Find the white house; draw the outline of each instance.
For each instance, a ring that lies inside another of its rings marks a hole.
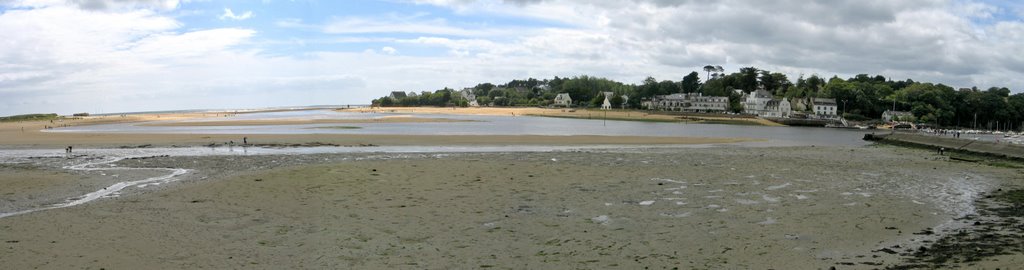
[[[791,106],[792,110],[800,112],[806,111],[810,108],[808,107],[806,98],[794,98],[791,102]]]
[[[570,107],[572,104],[572,100],[569,94],[567,93],[560,93],[555,97],[553,106],[559,106]]]
[[[479,107],[479,103],[477,101],[475,94],[472,93],[472,89],[471,88],[467,88],[459,92],[462,98],[466,100],[469,106],[474,107]]]
[[[640,105],[642,109],[654,110],[655,108],[654,100],[649,98],[643,98]]]
[[[767,91],[762,89],[757,90],[744,96],[744,113],[749,114],[759,115],[760,116],[768,113],[768,103],[772,101],[773,97],[771,93]]]
[[[812,98],[811,101],[811,106],[815,115],[822,116],[832,117],[837,116],[837,104],[835,99],[818,98]]]
[[[601,92],[604,96],[604,100],[602,105],[600,109],[605,110],[611,109],[612,105],[611,103],[611,99],[614,95],[614,93],[612,92]]]
[[[790,102],[786,99],[772,99],[767,103],[766,108],[759,116],[763,117],[786,118],[790,116],[792,112],[792,107]]]

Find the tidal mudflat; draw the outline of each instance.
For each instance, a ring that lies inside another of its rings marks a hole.
[[[38,268],[410,268],[419,269],[486,268],[518,269],[529,268],[724,269],[768,268],[783,269],[868,269],[914,265],[913,252],[930,247],[958,230],[971,227],[986,212],[977,202],[1000,190],[1019,189],[1023,181],[1019,169],[953,162],[928,151],[882,146],[854,147],[782,147],[760,148],[723,146],[706,148],[670,148],[598,149],[573,151],[469,153],[343,153],[179,156],[174,155],[124,159],[111,164],[116,167],[185,169],[179,180],[165,185],[126,189],[116,198],[104,198],[80,205],[0,218],[0,264],[15,269]],[[34,193],[47,194],[47,189],[77,190],[67,186],[92,181],[110,181],[97,171],[71,171],[41,162],[6,163],[0,181],[7,187],[31,186]],[[1020,253],[1007,252],[969,263],[944,262],[947,267],[1007,267],[1021,264]],[[27,171],[52,184],[44,188],[16,176]],[[5,201],[20,200],[9,193],[1,195]],[[104,183],[78,189],[86,191]]]

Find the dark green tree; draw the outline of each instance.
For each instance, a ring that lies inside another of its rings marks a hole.
[[[611,106],[614,108],[623,108],[623,99],[622,95],[618,94],[614,94],[610,100]]]
[[[591,99],[591,107],[601,107],[603,104],[605,98],[603,94],[596,94],[598,95],[594,95],[593,99]]]
[[[682,93],[693,93],[697,92],[701,85],[701,81],[698,73],[694,71],[690,73],[682,79],[681,83]]]
[[[734,88],[742,89],[743,91],[748,93],[757,89],[759,76],[759,70],[754,67],[745,67],[740,69],[738,85]]]

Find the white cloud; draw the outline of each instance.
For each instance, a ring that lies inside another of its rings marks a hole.
[[[70,2],[75,4],[84,9],[99,10],[122,9],[134,9],[143,8],[161,10],[171,10],[175,9],[179,6],[180,2],[179,0],[67,0]]]
[[[277,25],[284,27],[307,28],[318,28],[323,32],[329,34],[416,34],[438,36],[481,37],[496,37],[529,33],[531,30],[526,28],[505,26],[473,25],[474,26],[454,25],[443,18],[432,17],[424,12],[410,15],[389,14],[380,16],[351,16],[334,18],[322,25],[310,25],[294,19],[277,21]]]
[[[125,9],[109,6],[102,13],[63,1],[27,0],[17,4],[36,8],[7,10],[0,15],[0,98],[0,114],[46,111],[71,112],[125,111],[317,104],[365,103],[392,90],[414,91],[471,86],[481,82],[504,82],[513,78],[594,75],[638,84],[645,76],[675,80],[707,64],[721,65],[733,71],[748,65],[788,73],[793,80],[801,74],[852,76],[857,73],[880,73],[888,77],[939,82],[955,86],[1007,86],[1018,92],[1024,83],[1024,57],[1017,52],[1024,47],[1024,24],[1019,20],[998,21],[1010,7],[977,5],[972,1],[923,0],[919,1],[763,1],[573,0],[425,0],[417,4],[440,5],[472,18],[481,17],[533,22],[541,26],[491,25],[436,17],[430,14],[338,17],[321,24],[295,19],[278,20],[277,26],[324,34],[273,40],[258,35],[263,31],[239,28],[191,29],[155,7],[168,1],[129,1],[123,3],[157,3],[147,8]],[[306,51],[286,56],[263,49],[282,45],[300,47],[310,44],[342,46],[308,46],[319,48],[346,47],[350,52]],[[426,52],[441,51],[437,56]]]
[[[350,17],[336,19],[324,26],[322,31],[332,34],[356,34],[379,33],[410,33],[440,35],[467,36],[473,36],[481,34],[481,32],[456,27],[448,26],[445,21],[441,19],[427,20],[403,19],[395,20],[388,20],[377,18]]]
[[[990,3],[966,0],[934,0],[900,1],[874,0],[815,1],[795,0],[770,1],[726,0],[721,1],[615,0],[505,0],[412,0],[417,3],[443,6],[464,14],[491,14],[497,16],[520,17],[563,23],[568,26],[518,36],[514,47],[525,48],[540,56],[589,59],[609,65],[636,65],[621,72],[617,79],[634,80],[647,74],[662,78],[679,79],[680,73],[698,69],[705,64],[722,65],[732,70],[747,66],[786,71],[794,78],[800,74],[811,74],[850,76],[859,73],[878,73],[898,79],[928,80],[958,86],[1024,86],[1024,78],[1006,75],[1023,72],[1024,64],[1015,52],[1024,45],[1022,23],[1019,19],[998,22],[990,25],[974,23],[975,19],[992,20],[1005,9]]]
[[[221,20],[234,20],[239,21],[248,19],[254,16],[252,11],[246,11],[241,14],[236,15],[231,9],[227,8],[225,8],[223,13],[218,18]]]

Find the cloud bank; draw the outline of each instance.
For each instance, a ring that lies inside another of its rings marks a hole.
[[[0,2],[0,30],[6,42],[0,42],[0,114],[43,112],[101,112],[326,104],[363,104],[392,90],[414,91],[471,86],[481,82],[502,82],[517,78],[592,75],[638,84],[645,76],[675,80],[708,64],[725,66],[730,72],[747,65],[786,73],[793,79],[802,74],[848,77],[860,73],[880,74],[892,78],[939,82],[958,87],[1006,86],[1019,93],[1024,83],[1024,57],[1017,52],[1024,44],[1020,3],[946,0],[887,1],[883,0],[783,1],[553,0],[414,0],[395,4],[434,12],[340,14],[319,18],[277,16],[272,12],[248,11],[238,14],[224,7],[195,12],[222,24],[198,25],[187,23],[183,14],[199,2],[179,1],[24,0]]]

